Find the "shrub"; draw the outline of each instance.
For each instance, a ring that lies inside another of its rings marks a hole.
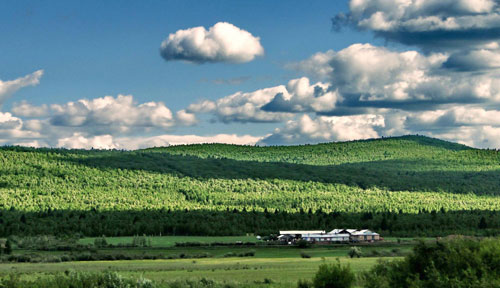
[[[223,257],[227,258],[228,257],[234,257],[237,255],[233,252],[228,252],[224,254]]]
[[[432,244],[421,242],[414,248],[412,253],[400,261],[386,262],[381,262],[363,275],[365,286],[369,288],[382,287],[410,287],[414,288],[427,287],[500,287],[500,240],[488,240],[477,241],[470,239],[442,240]]]
[[[362,256],[362,252],[360,247],[358,247],[354,246],[356,247],[351,247],[348,253],[348,256],[349,254],[350,258],[354,258],[355,257],[360,258]]]
[[[12,244],[10,240],[11,239],[7,240],[5,244],[4,253],[8,255],[12,253]]]
[[[314,278],[313,281],[314,288],[348,288],[353,286],[356,279],[354,274],[349,265],[342,266],[338,260],[337,263],[331,264],[324,264],[320,265],[319,269]]]
[[[311,255],[304,252],[301,252],[300,255],[302,258],[311,258]]]
[[[300,288],[311,288],[313,287],[311,282],[310,282],[306,280],[302,280],[302,279],[298,281],[297,287]]]
[[[310,243],[308,241],[304,240],[299,240],[297,243],[297,247],[302,249],[310,247]]]
[[[105,236],[101,236],[103,237],[95,238],[94,241],[94,246],[99,248],[103,248],[108,246],[107,240],[106,240]]]
[[[12,287],[35,288],[43,288],[47,287],[56,288],[65,288],[70,287],[81,288],[85,287],[102,288],[128,288],[132,287],[137,288],[152,288],[157,287],[150,280],[142,278],[137,279],[137,280],[125,278],[118,274],[109,272],[103,273],[76,273],[67,271],[64,275],[60,275],[53,278],[42,279],[38,279],[34,282],[22,280],[20,279],[19,275],[11,275],[5,279],[0,279],[0,287]]]

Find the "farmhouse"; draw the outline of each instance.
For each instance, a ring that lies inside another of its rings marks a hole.
[[[291,243],[295,242],[299,240],[303,240],[320,244],[338,243],[353,242],[372,242],[382,240],[379,234],[369,230],[365,229],[360,230],[356,229],[334,229],[329,232],[322,230],[291,230],[279,231],[281,235],[277,238],[283,242]]]
[[[351,236],[351,241],[354,242],[368,242],[379,241],[380,239],[380,235],[377,233],[364,229],[366,230],[361,230],[355,231],[350,234]]]
[[[289,243],[294,242],[303,238],[304,236],[302,235],[323,235],[327,232],[324,230],[283,230],[285,231],[280,230],[279,232],[280,236],[278,236],[278,240]]]

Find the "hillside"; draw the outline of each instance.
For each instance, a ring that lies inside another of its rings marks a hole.
[[[117,151],[46,149],[36,149],[17,147],[0,148],[0,204],[4,217],[19,216],[20,228],[3,220],[2,234],[28,233],[34,229],[26,219],[40,222],[43,217],[50,218],[55,210],[78,218],[75,223],[57,229],[93,234],[98,232],[77,226],[90,214],[126,223],[125,214],[150,212],[172,214],[189,211],[189,216],[174,216],[184,220],[198,213],[210,213],[226,219],[225,213],[270,213],[278,211],[293,214],[308,212],[312,214],[342,213],[346,215],[365,213],[390,213],[414,215],[435,211],[500,211],[500,156],[498,151],[473,149],[462,145],[420,136],[406,136],[394,138],[300,146],[256,147],[214,144],[179,146],[132,151]],[[175,232],[176,225],[166,219],[158,221],[154,231]],[[270,229],[271,224],[255,224],[246,230]],[[132,223],[134,234],[148,228],[134,225],[144,217],[139,217]],[[98,230],[110,235],[104,226]],[[129,230],[118,233],[131,234]]]

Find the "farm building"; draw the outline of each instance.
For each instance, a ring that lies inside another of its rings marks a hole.
[[[372,242],[382,240],[379,234],[369,230],[365,229],[360,230],[356,229],[335,229],[327,233],[327,232],[323,230],[290,230],[280,231],[280,235],[278,239],[283,242],[291,243],[295,242],[299,240],[304,240],[309,242],[329,244],[330,243],[355,242]]]
[[[289,243],[294,242],[301,239],[306,235],[312,234],[317,235],[322,235],[326,234],[326,230],[286,230],[284,231],[279,231],[280,236],[279,234],[278,238],[280,241]]]
[[[302,239],[307,241],[310,242],[322,243],[345,242],[349,242],[350,239],[349,234],[330,234],[326,233],[328,234],[303,234]]]
[[[366,230],[358,230],[351,233],[350,232],[352,242],[369,242],[378,241],[380,240],[380,236],[379,234],[369,230],[364,229]]]

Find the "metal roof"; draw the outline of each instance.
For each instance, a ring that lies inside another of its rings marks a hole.
[[[323,230],[284,230],[278,232],[282,235],[286,235],[309,234],[323,234],[327,233]]]

